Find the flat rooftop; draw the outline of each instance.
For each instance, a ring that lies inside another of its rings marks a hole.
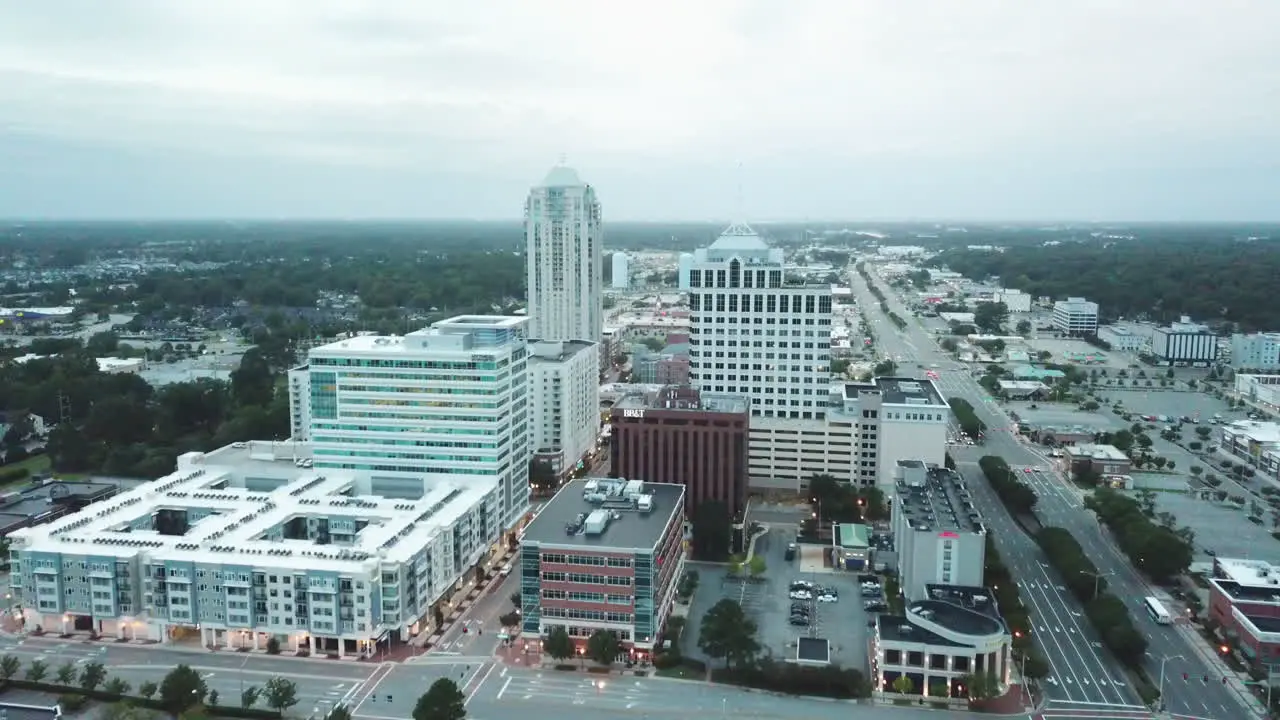
[[[1222,427],[1224,433],[1242,435],[1257,443],[1264,444],[1280,444],[1280,423],[1244,420],[1230,423]]]
[[[626,488],[627,480],[595,478],[568,482],[523,530],[522,541],[547,547],[612,549],[649,551],[656,547],[672,523],[682,523],[685,488],[680,485],[630,481],[640,485]],[[583,527],[583,521],[594,512],[603,512],[609,515],[602,532],[594,533]],[[633,489],[651,498],[651,510],[641,510],[627,495]]]
[[[1255,603],[1280,604],[1280,567],[1262,560],[1223,558],[1214,558],[1213,574],[1209,581],[1218,586],[1227,595],[1234,600]]]
[[[53,482],[45,484],[32,486],[18,492],[6,493],[0,496],[0,527],[6,527],[13,522],[19,521],[37,520],[42,516],[58,510],[60,504],[91,501],[113,493],[119,488],[116,483],[90,482]]]
[[[303,443],[258,441],[237,443],[209,453],[188,453],[179,457],[176,472],[42,525],[18,530],[9,535],[14,548],[83,555],[129,558],[145,552],[153,562],[179,561],[341,572],[374,561],[407,562],[438,533],[444,532],[495,488],[496,477],[463,476],[445,481],[377,478],[359,471],[299,468],[295,458],[310,456]],[[352,524],[351,541],[319,545],[308,539],[287,539],[282,528],[292,520],[341,517]],[[162,511],[183,513],[188,523],[183,534],[161,534],[155,524]]]
[[[847,399],[857,399],[862,392],[880,392],[884,404],[928,406],[947,406],[945,399],[931,380],[899,377],[878,377],[869,382],[844,384],[844,394]]]
[[[700,412],[746,414],[750,411],[750,402],[745,396],[700,392],[690,386],[665,386],[656,390],[648,389],[633,391],[622,397],[615,403],[614,408],[641,410],[660,410],[672,412]]]
[[[1065,452],[1074,457],[1085,457],[1097,460],[1111,460],[1122,461],[1130,459],[1126,454],[1113,446],[1102,444],[1079,444],[1065,448]]]
[[[561,362],[583,352],[596,351],[596,343],[584,341],[550,341],[530,340],[530,352],[528,359],[529,364]]]
[[[973,504],[966,482],[958,472],[931,465],[926,468],[924,484],[913,484],[908,480],[899,481],[895,487],[896,507],[894,511],[918,530],[939,531],[950,531],[960,533],[981,533],[986,531],[981,516]],[[898,463],[907,467],[918,467],[921,463],[917,460],[905,460]]]
[[[796,646],[796,662],[800,664],[825,665],[831,663],[831,646],[829,640],[821,638],[799,637]]]

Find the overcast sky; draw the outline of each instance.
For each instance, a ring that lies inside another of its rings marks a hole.
[[[513,218],[520,214],[525,193],[562,155],[598,190],[608,219],[927,219],[1278,219],[1280,209],[1280,0],[740,0],[511,0],[376,0],[0,0],[0,217]]]

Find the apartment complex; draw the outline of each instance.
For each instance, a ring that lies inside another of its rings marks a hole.
[[[699,504],[708,501],[723,502],[731,517],[738,518],[745,508],[748,472],[749,401],[743,397],[702,393],[690,387],[668,386],[656,391],[639,391],[625,395],[613,406],[611,414],[611,477],[642,478],[652,482],[685,486],[686,513],[692,516]]]
[[[1058,301],[1054,304],[1052,315],[1052,325],[1059,331],[1071,336],[1095,335],[1098,330],[1098,324],[1099,309],[1098,304],[1079,297],[1070,297],[1066,300]]]
[[[599,352],[596,343],[580,341],[532,341],[529,346],[528,368],[531,424],[533,436],[532,449],[535,457],[548,462],[557,473],[568,472],[593,448],[600,426],[599,403]]]
[[[1233,638],[1239,651],[1259,668],[1280,664],[1280,566],[1257,560],[1215,558],[1210,585],[1209,617],[1219,625],[1227,637]]]
[[[199,631],[204,645],[262,648],[273,637],[285,647],[342,655],[363,655],[388,639],[405,640],[425,626],[432,606],[449,596],[461,577],[480,562],[502,531],[503,507],[498,477],[468,478],[387,477],[374,471],[309,468],[298,454],[306,449],[289,442],[260,441],[179,456],[176,472],[44,525],[18,530],[11,535],[12,588],[21,602],[26,629],[94,631],[124,639],[166,640],[179,630]]]
[[[550,341],[581,341],[600,342],[603,324],[603,234],[601,208],[594,189],[582,181],[574,170],[562,165],[552,169],[541,184],[531,190],[525,204],[525,220],[529,337]]]
[[[749,447],[749,471],[753,485],[795,488],[804,488],[814,475],[830,475],[840,480],[866,486],[879,485],[889,494],[896,482],[894,475],[898,460],[920,460],[928,464],[942,465],[945,459],[946,431],[951,409],[932,381],[907,378],[876,378],[870,381],[829,385],[822,419],[796,421],[778,418],[752,417]]]
[[[677,485],[603,479],[578,480],[566,484],[526,527],[522,537],[520,566],[523,630],[528,636],[545,637],[555,626],[563,627],[582,653],[589,637],[600,629],[615,634],[626,654],[637,660],[646,658],[656,646],[674,602],[677,583],[684,566],[683,535],[685,488]]]
[[[528,466],[532,455],[527,342],[525,332],[527,318],[499,316],[457,316],[404,336],[357,336],[311,349],[306,369],[311,451],[316,469],[364,471],[383,477],[398,477],[410,490],[425,477],[484,483],[495,478],[500,492],[500,525],[511,528],[528,506]]]
[[[900,587],[908,600],[927,598],[927,587],[933,585],[951,585],[970,586],[982,584],[985,562],[986,528],[974,505],[965,481],[957,472],[935,465],[927,465],[917,460],[902,460],[896,463],[892,516],[892,527],[899,568]]]
[[[1280,370],[1280,333],[1268,332],[1248,334],[1233,334],[1230,341],[1232,366],[1238,369],[1266,372]]]
[[[830,343],[832,299],[831,286],[793,284],[786,279],[783,251],[771,249],[747,224],[736,224],[726,229],[711,246],[698,250],[689,272],[690,326],[690,382],[701,392],[743,395],[751,398],[753,416],[802,420],[821,419],[825,414],[825,398],[830,380]]]
[[[310,386],[309,382],[310,372],[309,367],[305,364],[289,370],[287,374],[288,387],[290,400],[289,404],[290,418],[290,438],[296,442],[309,440],[311,420],[310,405]]]
[[[1157,362],[1169,365],[1182,365],[1205,366],[1218,360],[1218,336],[1205,325],[1191,322],[1189,317],[1183,316],[1180,321],[1173,323],[1169,326],[1156,328],[1153,333],[1151,344],[1151,352]]]

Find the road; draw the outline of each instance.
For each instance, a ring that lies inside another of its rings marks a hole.
[[[1145,666],[1149,677],[1158,682],[1163,658],[1165,666],[1164,698],[1166,710],[1187,716],[1218,719],[1248,717],[1258,706],[1234,677],[1195,636],[1195,630],[1183,622],[1167,627],[1155,624],[1142,607],[1143,596],[1164,597],[1163,591],[1150,587],[1112,543],[1091,512],[1084,509],[1082,495],[1069,480],[1053,470],[1056,465],[1017,435],[1013,422],[973,379],[969,367],[945,355],[883,281],[877,281],[893,311],[908,321],[905,329],[899,331],[885,316],[859,273],[850,271],[850,282],[873,330],[880,353],[895,360],[904,374],[918,374],[937,364],[938,386],[946,397],[960,397],[969,401],[987,428],[983,447],[952,446],[950,451],[984,509],[984,517],[996,535],[998,549],[1020,585],[1024,601],[1032,615],[1037,641],[1050,663],[1055,684],[1046,684],[1046,693],[1055,708],[1132,708],[1140,703],[1135,691],[1125,683],[1115,660],[1099,644],[1076,599],[1061,588],[1061,582],[1031,538],[1019,530],[990,490],[975,462],[983,455],[999,455],[1013,468],[1035,468],[1026,478],[1038,494],[1037,514],[1043,524],[1063,527],[1073,533],[1105,578],[1110,590],[1130,606],[1136,627],[1149,641],[1149,654]]]

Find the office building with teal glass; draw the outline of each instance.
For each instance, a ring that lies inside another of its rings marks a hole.
[[[307,368],[291,371],[290,384],[296,422],[304,415],[314,468],[365,472],[389,482],[447,481],[456,483],[495,481],[500,496],[499,526],[512,529],[529,506],[528,467],[532,455],[526,318],[502,316],[457,316],[404,336],[356,336],[311,349]],[[305,403],[297,394],[306,393]]]
[[[286,651],[297,649],[348,657],[365,655],[430,628],[434,615],[484,560],[501,529],[505,500],[498,476],[388,476],[372,470],[311,467],[307,447],[289,442],[257,441],[179,457],[176,472],[46,524],[19,530],[10,535],[11,593],[28,631],[97,633],[126,640],[188,641],[216,647],[264,649],[273,638]]]

